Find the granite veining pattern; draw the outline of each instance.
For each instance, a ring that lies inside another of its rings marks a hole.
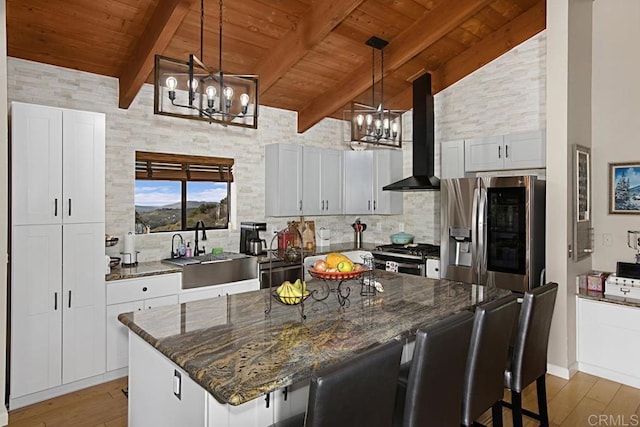
[[[631,298],[626,298],[610,295],[606,295],[602,292],[592,291],[585,289],[580,288],[577,294],[580,298],[590,299],[592,300],[627,306],[632,307],[640,308],[640,300]]]
[[[376,279],[384,285],[384,292],[370,297],[359,296],[360,284],[356,281],[345,282],[342,286],[351,287],[351,294],[345,307],[341,309],[335,296],[331,294],[325,301],[315,301],[310,298],[305,302],[306,321],[301,319],[299,307],[284,305],[272,298],[267,289],[263,290],[130,313],[120,314],[119,320],[155,348],[183,369],[199,384],[219,401],[235,405],[241,404],[274,390],[309,378],[315,370],[347,359],[373,346],[394,340],[412,337],[419,327],[435,322],[461,310],[472,308],[478,301],[489,300],[508,294],[509,291],[443,280],[437,280],[416,276],[376,271]],[[308,281],[308,288],[312,290],[322,286],[321,280]],[[264,315],[271,298],[272,310],[269,315]]]
[[[173,273],[180,273],[183,271],[180,267],[164,264],[159,261],[152,261],[150,262],[140,262],[136,267],[124,267],[120,266],[111,268],[111,273],[105,276],[105,281],[110,281],[135,278],[139,277],[159,275]]]

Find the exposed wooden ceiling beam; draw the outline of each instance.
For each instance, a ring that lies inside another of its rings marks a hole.
[[[154,55],[165,50],[174,34],[196,0],[159,0],[157,5],[143,33],[119,76],[119,107],[124,109],[128,108],[153,69],[154,63]]]
[[[527,40],[534,36],[546,28],[546,19],[545,0],[540,0],[538,3],[480,41],[450,60],[437,70],[432,72],[433,94],[437,93],[443,90]],[[412,87],[408,85],[406,89],[396,95],[388,101],[388,106],[393,109],[407,110],[412,108]]]
[[[385,68],[382,72],[386,75],[402,65],[457,27],[489,4],[493,0],[459,0],[455,2],[442,2],[428,13],[394,38],[385,49]],[[371,86],[370,73],[370,64],[363,64],[348,75],[331,90],[316,99],[298,114],[298,132],[304,132],[323,118],[329,115]]]
[[[259,77],[260,94],[264,93],[291,68],[314,46],[321,41],[354,10],[365,0],[325,0],[313,3],[308,14],[303,17],[296,27],[283,36],[276,46],[269,50],[262,61],[258,65],[255,72]]]

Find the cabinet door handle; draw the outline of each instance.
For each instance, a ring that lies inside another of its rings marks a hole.
[[[299,203],[299,211],[302,211],[302,200],[300,200]]]
[[[369,200],[368,203],[368,210],[371,210],[371,200]]]
[[[57,296],[57,292],[54,292],[54,310],[57,311],[58,301],[56,300],[58,300]]]
[[[285,387],[283,391],[284,399],[284,401],[287,401],[288,395],[288,387]]]
[[[502,147],[498,146],[498,157],[500,160],[501,156],[501,148]]]
[[[145,286],[145,287],[142,288],[142,291],[145,292],[149,289]]]
[[[506,145],[505,146],[505,158],[508,158],[509,156],[508,151],[508,147],[510,146]]]
[[[373,210],[375,211],[377,209],[376,200],[374,200],[373,203]]]
[[[68,203],[68,214],[70,218],[71,215],[71,198],[69,198]]]
[[[56,197],[54,200],[54,216],[56,216],[57,218],[58,212],[58,200]]]
[[[329,208],[329,202],[330,201],[326,200],[326,210],[330,209]]]
[[[267,393],[265,397],[266,408],[269,408],[270,404],[270,393]]]
[[[321,210],[325,210],[325,202],[323,199],[321,202]]]
[[[68,308],[71,308],[71,300],[72,292],[73,291],[69,290],[68,295]]]
[[[173,393],[180,401],[181,399],[181,373],[176,370],[174,370],[173,385]]]

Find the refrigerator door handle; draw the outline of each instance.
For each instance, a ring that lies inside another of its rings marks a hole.
[[[478,246],[479,242],[478,229],[478,221],[479,189],[475,187],[473,195],[472,207],[471,234],[471,240],[472,262],[473,270],[475,270],[476,275],[479,274]]]
[[[482,276],[487,270],[487,232],[486,228],[487,214],[487,189],[482,187],[479,191],[479,195],[478,222],[478,255],[479,259],[478,264],[479,275]]]

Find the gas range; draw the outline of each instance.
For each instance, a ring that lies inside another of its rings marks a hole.
[[[424,261],[427,257],[435,257],[439,258],[440,254],[440,247],[435,245],[418,243],[419,244],[408,244],[404,245],[396,244],[386,244],[377,246],[371,253],[376,257],[384,257],[388,259],[391,257],[396,257],[408,260]]]

